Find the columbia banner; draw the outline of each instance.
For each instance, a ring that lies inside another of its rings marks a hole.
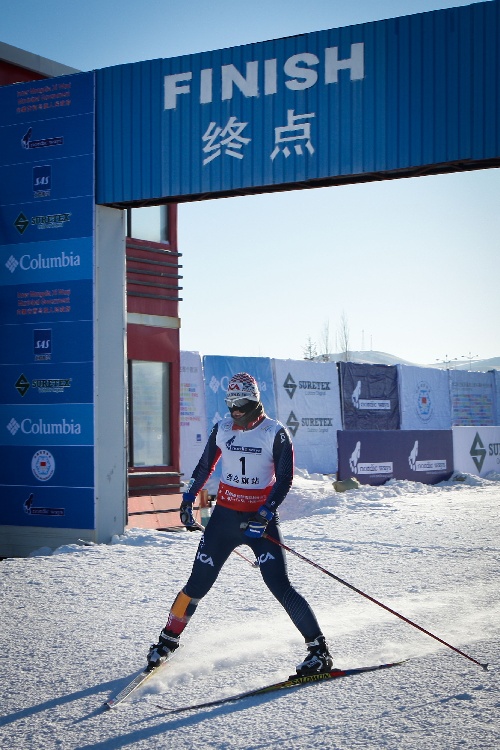
[[[340,396],[336,363],[320,363],[305,361],[281,360],[273,360],[278,417],[281,422],[286,425],[293,438],[296,466],[311,473],[333,473],[337,471],[337,430],[341,429]]]
[[[204,384],[201,358],[199,352],[190,352],[182,351],[181,355],[180,370],[180,459],[181,469],[184,479],[189,479],[200,457],[207,438],[207,431]]]
[[[341,396],[344,430],[394,430],[399,429],[399,402],[397,368],[393,366],[383,365],[358,364],[349,362],[340,362]]]
[[[401,365],[397,365],[399,381],[401,419],[401,429],[451,430],[451,407],[448,371],[438,369]]]

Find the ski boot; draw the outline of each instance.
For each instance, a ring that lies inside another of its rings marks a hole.
[[[303,662],[296,667],[296,673],[300,676],[325,673],[331,671],[333,667],[333,662],[326,643],[324,636],[318,636],[315,640],[306,643],[309,654]]]
[[[165,661],[169,658],[170,654],[179,647],[179,637],[177,637],[168,633],[165,630],[161,632],[158,643],[151,645],[147,657],[148,664],[147,669],[150,671],[161,665]]]

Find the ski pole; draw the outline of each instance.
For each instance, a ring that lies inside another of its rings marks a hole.
[[[257,559],[252,562],[250,559],[236,549],[232,551],[241,558],[250,564],[252,567],[257,568],[259,567],[259,563]],[[205,530],[205,527],[202,525],[197,523],[193,528],[202,532],[202,534]]]
[[[488,663],[482,663],[455,647],[440,638],[394,610],[379,601],[346,581],[335,575],[321,566],[280,541],[264,533],[263,536],[277,545],[313,566],[328,576],[386,610],[425,634],[429,636],[486,670],[488,669]]]

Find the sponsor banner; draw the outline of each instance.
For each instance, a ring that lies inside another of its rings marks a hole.
[[[67,322],[93,321],[93,282],[91,278],[82,280],[61,280],[61,282],[54,282],[12,285],[7,285],[2,288],[0,298],[0,317],[5,326],[12,324],[28,325],[31,332],[31,326],[47,328],[47,324],[65,323],[59,330],[65,336],[65,341],[58,341],[59,351],[70,350],[73,345],[70,341],[73,335],[73,329]]]
[[[452,426],[469,426],[479,425],[492,426],[496,423],[495,404],[495,384],[493,372],[474,372],[449,370],[452,413]]]
[[[2,331],[1,360],[7,364],[16,364],[21,362],[27,365],[33,363],[84,363],[91,362],[93,358],[93,320],[73,321],[71,323],[51,321],[47,323],[40,323],[35,315],[33,322],[24,324],[19,323],[4,326]],[[72,334],[68,337],[68,324]]]
[[[48,200],[43,203],[28,203],[0,206],[0,222],[2,226],[3,244],[5,245],[3,258],[8,251],[8,246],[17,245],[29,245],[36,242],[36,247],[25,248],[24,252],[29,253],[32,258],[36,258],[39,251],[38,244],[42,242],[57,242],[74,238],[85,237],[91,237],[93,230],[93,211],[94,207],[93,196],[89,196],[56,200]],[[53,260],[51,265],[61,265]],[[69,266],[62,264],[65,268]]]
[[[432,429],[447,430],[451,429],[451,404],[449,386],[448,372],[444,370],[402,365],[397,365],[399,385],[401,418],[401,429],[405,430],[414,429]]]
[[[209,355],[203,357],[203,364],[205,383],[205,395],[208,426],[209,432],[215,423],[225,416],[230,415],[224,400],[226,396],[228,382],[233,375],[242,372],[246,372],[254,377],[258,383],[262,401],[266,414],[272,418],[276,418],[276,407],[271,360],[267,358],[245,357],[229,357]]]
[[[0,486],[17,485],[33,487],[48,486],[72,488],[92,488],[94,479],[94,469],[93,450],[91,446],[76,447],[64,445],[50,445],[44,442],[43,437],[37,446],[5,446],[2,451],[5,458],[0,467]]]
[[[53,486],[49,483],[45,485],[39,482],[33,476],[33,483],[29,479],[26,485],[14,484],[0,487],[0,514],[3,525],[50,528],[95,529],[94,506],[94,489],[90,488],[74,486],[71,482],[68,486]],[[57,468],[61,459],[57,459]]]
[[[448,479],[453,471],[453,444],[451,430],[390,430],[382,431],[338,431],[339,461],[338,477],[341,481],[355,476],[361,484],[378,485],[383,484],[390,479],[402,479],[429,484],[433,484]]]
[[[293,438],[296,466],[312,473],[333,473],[337,471],[337,430],[341,429],[340,396],[336,363],[320,363],[305,361],[281,360],[273,360],[274,378],[278,417],[281,422],[287,426]]]
[[[491,472],[500,473],[500,426],[460,426],[453,429],[454,469],[458,471],[485,477]]]
[[[500,371],[495,369],[492,373],[494,381],[495,387],[495,424],[500,426]]]
[[[72,128],[80,137],[88,132],[88,127],[79,129],[79,122],[85,114],[93,117],[94,107],[94,73],[76,73],[71,75],[6,86],[2,93],[2,123],[19,125],[25,122],[33,122],[37,127],[50,129],[46,132],[34,132],[29,138],[34,141],[55,136],[61,132],[59,128],[65,125],[72,125]],[[43,148],[37,145],[33,149]]]
[[[398,430],[400,420],[397,366],[361,364],[347,362],[340,362],[341,395],[343,419],[343,426],[345,430]]]
[[[92,237],[84,237],[67,240],[30,243],[24,246],[8,245],[4,246],[0,263],[0,284],[5,286],[35,283],[66,282],[76,279],[93,279],[93,268]]]
[[[191,352],[181,351],[180,372],[180,469],[185,481],[190,478],[194,469],[200,458],[207,439],[207,429],[204,384],[201,357],[198,352]]]
[[[0,365],[0,403],[7,404],[24,404],[93,403],[93,371],[94,367],[92,362],[77,362],[61,364],[54,364],[47,362],[41,362],[37,364],[11,365]]]
[[[94,439],[94,411],[93,404],[56,404],[46,405],[24,404],[20,405],[10,404],[1,404],[0,409],[0,445],[23,446],[36,446],[40,445],[53,446],[86,446],[93,445]]]
[[[2,204],[19,205],[29,205],[29,213],[35,216],[41,214],[50,214],[57,213],[52,206],[51,201],[58,202],[53,205],[59,206],[66,199],[87,196],[93,196],[93,162],[87,155],[76,156],[71,159],[58,159],[54,161],[47,159],[47,163],[43,163],[45,154],[39,154],[36,163],[17,163],[5,166],[0,166],[0,184],[9,184],[9,191],[0,198]],[[24,213],[28,213],[23,207]]]

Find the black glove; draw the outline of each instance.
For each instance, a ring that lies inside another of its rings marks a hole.
[[[196,496],[189,492],[187,492],[182,495],[182,502],[180,508],[180,518],[181,522],[188,530],[192,531],[196,530],[200,527],[194,519],[193,510],[193,506]]]
[[[268,524],[272,519],[275,513],[269,509],[266,505],[262,505],[257,512],[255,516],[243,525],[246,526],[245,535],[250,538],[255,539],[261,538],[265,532]]]

